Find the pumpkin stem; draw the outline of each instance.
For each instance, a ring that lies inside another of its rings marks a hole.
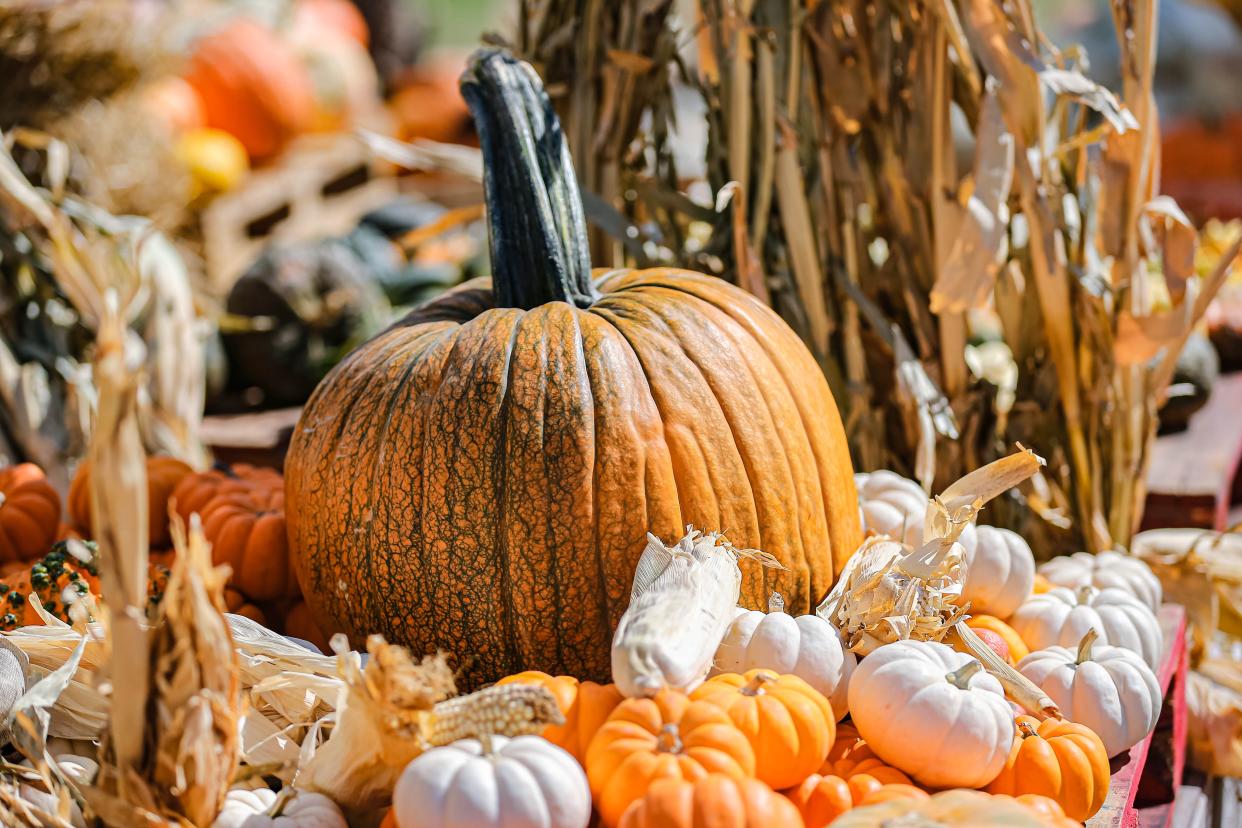
[[[1031,724],[1031,723],[1021,719],[1017,721],[1018,732],[1022,739],[1034,737],[1038,734],[1036,730]]]
[[[958,669],[949,673],[945,677],[946,681],[958,688],[962,690],[968,690],[970,681],[973,676],[983,670],[983,665],[978,659],[971,659]]]
[[[477,734],[477,740],[479,740],[482,756],[490,758],[495,755],[494,746],[490,733],[484,731]]]
[[[1094,586],[1090,584],[1084,584],[1076,589],[1076,599],[1079,604],[1086,604],[1090,599],[1096,590]]]
[[[663,726],[658,737],[657,750],[661,752],[679,754],[683,751],[683,744],[680,738],[678,726],[672,722]]]
[[[776,680],[776,676],[770,673],[762,671],[756,671],[749,679],[747,683],[739,689],[743,695],[752,696],[760,695],[764,692],[763,685],[768,682]]]
[[[592,283],[584,213],[574,169],[559,122],[534,68],[502,49],[477,50],[459,83],[473,117],[484,161],[484,188],[489,227],[490,251],[496,306],[529,309],[561,300],[586,309],[599,297]]]
[[[780,593],[773,591],[769,598],[768,605],[768,613],[781,613],[785,612],[785,602]]]
[[[1079,665],[1092,660],[1092,652],[1093,646],[1099,637],[1096,629],[1092,626],[1081,640],[1078,649],[1075,664]]]
[[[272,806],[264,815],[270,819],[275,819],[281,817],[286,807],[294,798],[293,788],[286,787],[279,792]]]

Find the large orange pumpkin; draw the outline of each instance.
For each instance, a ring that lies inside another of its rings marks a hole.
[[[850,459],[835,403],[815,360],[790,328],[753,296],[714,277],[672,269],[590,272],[582,209],[562,135],[532,69],[497,51],[476,57],[462,84],[482,137],[494,278],[469,283],[428,303],[349,355],[315,390],[294,433],[285,469],[290,534],[308,602],[321,618],[355,636],[378,632],[419,652],[447,651],[470,656],[461,679],[466,688],[526,669],[607,681],[611,633],[629,599],[632,577],[648,531],[672,541],[689,525],[728,530],[731,542],[772,553],[787,569],[743,565],[742,603],[760,608],[777,589],[794,615],[811,611],[862,537]]]
[[[169,499],[179,483],[193,471],[190,466],[178,459],[166,456],[149,456],[146,461],[148,497],[148,540],[152,547],[167,546],[170,542]],[[83,461],[77,468],[68,493],[68,511],[74,526],[88,536],[92,536],[90,508],[90,461]]]
[[[777,828],[804,828],[797,808],[787,799],[757,780],[749,778],[737,779],[720,774],[713,774],[696,781],[681,779],[660,779],[653,782],[645,795],[630,806],[621,819],[620,828]]]
[[[584,764],[591,790],[603,823],[608,828],[615,828],[629,804],[642,797],[653,780],[666,777],[696,780],[714,772],[737,778],[754,776],[755,756],[746,737],[718,706],[705,702],[693,702],[679,691],[665,690],[650,698],[629,699],[618,705],[590,742]]]
[[[31,463],[22,463],[0,469],[0,562],[25,561],[36,559],[46,552],[58,533],[61,507],[60,498],[39,467]]]
[[[587,748],[592,738],[623,698],[614,684],[599,684],[588,681],[582,681],[570,676],[553,676],[537,671],[527,671],[501,679],[497,684],[532,684],[546,688],[555,696],[565,720],[564,724],[548,726],[541,735],[546,739],[571,753],[581,764],[584,760]]]
[[[1110,767],[1107,751],[1099,737],[1088,727],[1065,720],[1049,719],[1041,722],[1033,717],[1023,715],[1016,718],[1018,733],[1005,766],[999,775],[987,788],[988,792],[1012,795],[1036,794],[1056,801],[1068,816],[1079,821],[1085,821],[1095,814],[1103,804],[1110,786]]]
[[[292,48],[261,23],[246,17],[237,17],[222,28],[199,41],[191,58],[185,78],[198,93],[202,103],[207,126],[223,130],[236,136],[253,158],[267,158],[279,152],[290,138],[306,129],[315,117],[313,86],[305,68]]]
[[[835,716],[827,699],[795,675],[780,675],[764,670],[751,670],[744,674],[720,674],[706,681],[691,694],[692,699],[710,702],[726,710],[730,718],[747,736],[756,755],[756,777],[777,789],[795,786],[821,766],[835,739]]]

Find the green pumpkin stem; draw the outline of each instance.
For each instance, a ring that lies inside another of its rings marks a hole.
[[[534,68],[501,49],[477,50],[460,82],[461,92],[470,109],[480,141],[484,167],[484,192],[489,225],[491,263],[496,306],[529,309],[560,300],[585,309],[599,297],[592,283],[584,213],[575,174],[561,126]]]

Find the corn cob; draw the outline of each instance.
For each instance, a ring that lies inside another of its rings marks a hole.
[[[547,726],[563,724],[565,720],[553,695],[545,688],[531,685],[512,684],[490,687],[471,694],[438,702],[423,721],[423,740],[427,747],[446,745],[461,739],[497,735],[509,737],[538,734]]]

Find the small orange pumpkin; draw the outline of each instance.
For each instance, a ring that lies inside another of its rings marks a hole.
[[[603,824],[609,828],[616,828],[625,809],[645,794],[653,780],[665,777],[696,780],[715,772],[736,778],[755,776],[755,755],[746,736],[719,706],[706,702],[693,702],[685,694],[672,690],[665,690],[650,698],[627,699],[619,704],[591,740],[584,764],[593,796]]]
[[[541,734],[544,738],[569,752],[581,763],[591,739],[624,698],[614,684],[603,685],[588,681],[582,681],[570,676],[554,676],[538,671],[526,671],[500,679],[498,685],[518,683],[542,686],[553,694],[565,719],[565,724],[550,726]]]
[[[691,695],[691,699],[706,701],[720,706],[747,737],[755,753],[757,766],[756,776],[773,788],[781,789],[795,786],[821,766],[835,740],[835,716],[827,699],[795,675],[781,675],[759,669],[740,674],[720,674],[700,685]]]
[[[148,456],[146,463],[148,498],[148,543],[155,548],[167,546],[170,542],[169,499],[180,482],[194,471],[181,460],[166,456]],[[68,511],[74,527],[89,537],[93,536],[90,512],[90,461],[83,461],[77,468],[68,493]]]
[[[267,626],[266,613],[258,606],[249,602],[244,595],[235,589],[226,587],[224,591],[226,610],[230,613],[248,618],[262,625]]]
[[[237,493],[219,496],[208,503],[202,514],[204,537],[211,543],[213,561],[217,564],[228,564],[232,570],[229,582],[252,601],[263,602],[297,597],[300,593],[295,573],[290,563],[282,492],[256,492],[248,494]]]
[[[797,807],[807,828],[825,828],[839,816],[855,807],[900,798],[918,799],[928,797],[926,793],[911,783],[880,783],[876,778],[866,774],[859,774],[848,779],[833,775],[816,774],[809,775],[798,787],[785,792],[790,801]]]
[[[61,507],[60,498],[39,467],[31,463],[22,463],[0,469],[0,561],[30,561],[38,558],[46,552],[58,533]]]
[[[1015,664],[1031,652],[1029,648],[1018,633],[1009,624],[994,616],[981,614],[969,617],[967,624],[972,630],[986,630],[997,634],[1008,645],[1011,662]]]
[[[790,801],[756,779],[748,778],[734,778],[721,774],[712,774],[697,780],[675,779],[656,779],[642,797],[631,804],[621,819],[620,828],[751,828],[802,828],[803,822],[796,807]]]
[[[1079,821],[1086,821],[1100,809],[1108,793],[1110,782],[1110,766],[1107,752],[1100,738],[1088,727],[1065,720],[1049,719],[1041,722],[1031,716],[1021,715],[1015,719],[1018,733],[1005,766],[998,777],[986,788],[988,792],[1012,795],[1035,794],[1055,800],[1069,817]]]
[[[309,609],[304,601],[299,599],[287,612],[284,619],[283,633],[288,636],[301,639],[313,645],[325,654],[331,654],[330,642],[330,636],[322,630],[311,614]]]
[[[1052,589],[1055,585],[1044,576],[1037,573],[1035,577],[1033,588],[1033,594],[1040,594],[1045,593]]]
[[[199,513],[201,517],[206,506],[218,496],[241,493],[249,495],[257,492],[265,502],[276,503],[276,491],[283,497],[284,485],[282,476],[276,470],[239,463],[232,466],[189,475],[182,480],[173,491],[172,496],[177,514],[188,524],[192,513]]]

